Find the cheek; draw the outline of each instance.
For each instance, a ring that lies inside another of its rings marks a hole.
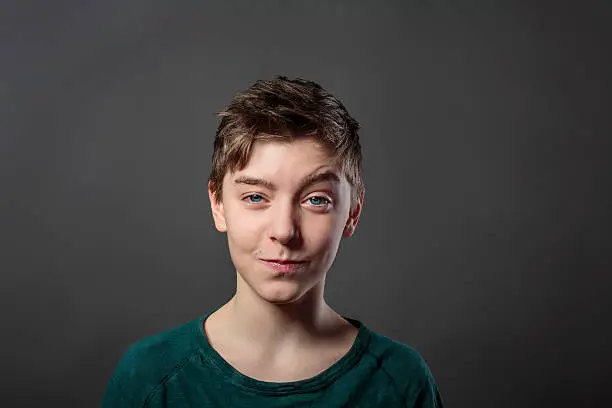
[[[335,248],[339,244],[344,224],[333,219],[315,218],[304,220],[302,229],[305,241],[307,246],[318,252],[329,251],[335,252]]]
[[[227,231],[228,240],[236,250],[246,251],[250,251],[256,248],[258,244],[257,240],[259,236],[259,232],[261,228],[259,220],[257,218],[241,212],[239,208],[232,208],[226,211]]]

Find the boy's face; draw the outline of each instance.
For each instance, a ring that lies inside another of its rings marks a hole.
[[[351,212],[351,187],[339,168],[333,167],[331,154],[321,145],[313,139],[305,138],[289,142],[255,142],[248,165],[242,170],[224,175],[222,203],[215,201],[209,188],[214,221],[217,229],[227,234],[231,258],[240,276],[257,295],[273,303],[289,303],[300,298],[316,285],[323,284],[327,272],[333,263],[342,236],[349,237],[356,227],[361,208],[361,199]],[[286,260],[297,261],[282,263]]]

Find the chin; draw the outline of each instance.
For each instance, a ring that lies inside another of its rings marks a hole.
[[[289,304],[300,300],[306,292],[297,283],[279,282],[265,285],[265,287],[260,287],[258,291],[259,296],[268,302],[274,304]]]

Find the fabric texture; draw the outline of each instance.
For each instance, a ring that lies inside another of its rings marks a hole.
[[[442,408],[442,401],[436,383],[425,361],[413,348],[376,333],[357,320],[343,317],[358,329],[358,334],[349,352],[328,369],[309,379],[281,383],[260,381],[244,375],[230,365],[209,343],[203,329],[204,320],[217,309],[213,309],[205,315],[172,329],[140,340],[130,346],[120,361],[108,384],[102,403],[102,408],[167,408],[190,407],[206,408],[219,407],[343,407],[358,408],[363,407]]]

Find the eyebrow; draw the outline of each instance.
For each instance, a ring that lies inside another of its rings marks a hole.
[[[299,189],[301,190],[309,186],[320,182],[329,181],[335,183],[339,183],[340,179],[337,174],[331,171],[325,171],[311,174],[303,178],[299,184]],[[277,191],[278,189],[276,185],[269,181],[261,178],[243,175],[238,177],[234,180],[234,184],[241,184],[257,186],[262,186],[272,191]]]

